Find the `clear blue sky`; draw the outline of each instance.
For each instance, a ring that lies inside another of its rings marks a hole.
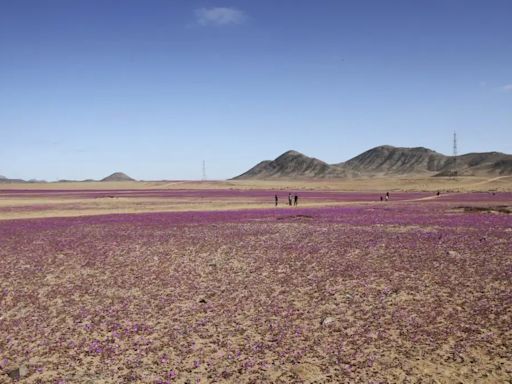
[[[139,179],[201,179],[203,158],[206,162],[208,178],[219,179],[236,176],[263,159],[272,159],[291,148],[334,164],[380,144],[400,146],[424,146],[450,155],[453,130],[458,132],[460,153],[493,150],[512,153],[512,0],[424,0],[382,1],[303,0],[213,1],[139,0],[0,0],[0,174],[8,177],[56,179],[100,178],[119,170]]]

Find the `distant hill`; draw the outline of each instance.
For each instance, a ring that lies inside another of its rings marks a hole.
[[[101,180],[102,181],[135,181],[134,179],[125,174],[121,172],[116,172]],[[10,179],[4,176],[0,176],[0,183],[44,183],[48,182],[44,180],[32,179],[28,180],[18,179]],[[76,182],[89,182],[96,181],[91,179],[83,180],[74,180],[62,179],[57,182],[67,183]]]
[[[234,179],[249,179],[254,178],[263,179],[289,177],[297,175],[310,178],[324,177],[337,174],[337,168],[315,158],[308,157],[296,151],[291,150],[284,153],[273,161],[262,161],[254,167]]]
[[[4,176],[0,176],[0,183],[24,183],[27,181],[20,179],[10,179]]]
[[[116,172],[108,176],[101,180],[102,182],[113,181],[134,181],[136,180],[132,178],[125,174],[121,172]]]
[[[345,162],[331,165],[317,159],[309,157],[295,151],[288,151],[272,161],[268,160],[261,162],[246,172],[233,179],[299,178],[321,178],[383,176],[413,175],[420,176],[452,176],[456,171],[458,175],[512,175],[512,155],[497,152],[477,153],[471,153],[455,157],[444,155],[424,147],[406,148],[385,145],[373,148]]]
[[[493,175],[497,176],[512,175],[512,155],[510,155],[498,152],[487,152],[485,153],[471,153],[459,156],[457,156],[456,160],[458,172],[461,175]],[[446,176],[452,173],[454,158],[449,156],[449,160],[445,163],[436,176]]]

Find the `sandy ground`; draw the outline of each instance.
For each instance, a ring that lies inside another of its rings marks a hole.
[[[512,191],[512,177],[480,178],[476,177],[438,178],[384,178],[308,181],[304,180],[286,181],[183,181],[161,182],[106,182],[0,184],[0,220],[19,218],[62,217],[119,213],[220,210],[232,210],[258,208],[268,208],[273,202],[274,193],[280,194],[281,203],[288,192],[302,192],[307,191],[375,193],[382,195],[387,191],[393,193],[409,191],[425,191],[433,194],[438,191],[442,193],[487,192],[492,191],[497,192]],[[212,190],[241,191],[262,190],[269,192],[267,197],[235,196],[190,198],[186,196],[137,196],[137,191],[167,191],[192,190]],[[301,206],[317,207],[322,206],[343,205],[355,203],[349,199],[327,199],[301,199]],[[97,197],[81,196],[81,192],[98,191]],[[108,191],[125,192],[114,196],[108,196]],[[19,194],[15,191],[34,191],[34,194]],[[60,194],[53,195],[44,192],[64,191]]]

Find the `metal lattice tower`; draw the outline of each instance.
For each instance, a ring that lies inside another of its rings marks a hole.
[[[206,172],[206,167],[205,160],[203,160],[202,171],[202,179],[203,181],[207,179]]]
[[[453,165],[453,172],[456,177],[458,173],[457,168],[457,139],[456,132],[454,132],[453,137],[453,156],[454,160]]]

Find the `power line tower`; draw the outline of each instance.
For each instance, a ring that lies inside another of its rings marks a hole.
[[[458,175],[457,164],[457,136],[455,131],[454,130],[453,137],[453,175],[456,176]]]
[[[206,169],[205,159],[204,161],[203,159],[202,170],[202,179],[203,181],[207,180]]]

